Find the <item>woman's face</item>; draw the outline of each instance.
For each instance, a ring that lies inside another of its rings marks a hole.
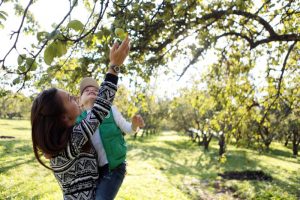
[[[61,98],[65,111],[65,116],[67,120],[68,124],[68,125],[72,125],[76,122],[76,118],[80,115],[80,109],[75,97],[71,95],[67,92],[59,89],[57,95]]]

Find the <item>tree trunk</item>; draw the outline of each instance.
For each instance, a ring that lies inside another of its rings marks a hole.
[[[225,135],[224,133],[223,133],[224,134],[220,135],[219,142],[219,156],[222,156],[226,151]]]
[[[203,134],[203,140],[204,150],[207,151],[208,149],[208,139],[206,134]]]
[[[197,142],[197,138],[198,140],[198,144],[200,147],[200,138],[198,134],[196,132],[196,135],[194,141],[195,142]]]
[[[269,148],[273,138],[272,137],[270,134],[269,129],[267,127],[263,127],[264,131],[265,131],[266,137],[262,137],[263,141],[264,144],[267,152],[269,152],[269,149],[271,148]]]
[[[141,137],[144,137],[144,134],[147,133],[148,129],[146,129],[142,132]]]
[[[284,145],[286,148],[290,139],[291,135],[287,135],[289,136],[287,137],[285,142]]]
[[[287,147],[289,140],[289,138],[287,138],[284,144],[285,147]]]
[[[210,142],[212,138],[212,134],[209,134],[209,138],[206,133],[203,138],[204,150],[207,151],[208,151],[209,145]]]
[[[239,142],[241,138],[241,133],[239,130],[235,136],[236,144],[238,146],[239,146]]]
[[[188,136],[190,137],[193,142],[195,142],[194,137],[194,133],[193,132],[188,130],[187,133],[188,131]]]
[[[134,141],[137,137],[137,133],[138,132],[134,133]]]
[[[270,149],[270,147],[271,141],[269,140],[265,140],[267,141],[264,141],[265,148],[268,153]]]
[[[298,145],[297,145],[293,143],[293,154],[294,156],[298,156]]]
[[[292,140],[293,146],[293,154],[294,156],[298,156],[298,148],[300,140],[300,138],[298,138],[298,133],[299,132],[295,131],[293,133],[293,142]]]

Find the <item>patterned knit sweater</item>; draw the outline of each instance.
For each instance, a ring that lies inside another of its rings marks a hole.
[[[109,113],[113,99],[117,90],[117,86],[118,77],[111,74],[107,74],[105,80],[101,85],[100,89],[93,108],[87,117],[73,127],[70,140],[65,150],[55,157],[50,160],[50,165],[58,182],[62,189],[65,200],[69,200],[73,199],[80,200],[90,200],[95,199],[95,192],[96,182],[99,176],[96,158],[97,157],[94,148],[92,148],[88,151],[83,151],[82,147],[89,141],[92,135],[93,135],[105,116]]]

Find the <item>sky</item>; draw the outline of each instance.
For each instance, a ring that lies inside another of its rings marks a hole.
[[[169,97],[176,96],[179,88],[191,86],[191,77],[200,77],[202,73],[206,70],[208,65],[214,61],[214,56],[212,53],[208,53],[204,59],[200,61],[195,65],[190,67],[183,77],[178,81],[178,76],[182,71],[189,61],[188,59],[182,57],[178,57],[168,64],[168,67],[174,70],[166,75],[161,68],[158,72],[160,76],[151,79],[150,84],[156,88],[155,93],[160,97]],[[49,32],[53,30],[51,24],[60,22],[69,8],[69,0],[39,0],[29,8],[41,26],[40,30],[49,31]],[[10,3],[10,8],[4,3],[0,8],[0,10],[10,11],[7,21],[4,24],[6,29],[0,30],[1,45],[0,52],[0,58],[4,58],[3,57],[12,45],[13,40],[10,40],[11,31],[17,30],[20,24],[20,18],[13,17],[13,8]],[[35,40],[35,36],[25,36],[22,34],[19,39],[18,46],[19,53],[24,52],[24,47],[30,48],[30,44]],[[76,16],[80,16],[80,20],[84,21],[89,14],[80,9],[80,5],[75,8],[72,18],[76,20]],[[7,64],[16,66],[18,53],[14,52],[8,57]],[[123,77],[122,82],[128,89],[129,87],[129,77]],[[35,91],[27,88],[21,91],[26,95],[29,95]],[[253,74],[261,73],[262,68],[253,70]],[[193,43],[192,39],[187,39],[185,43]],[[21,2],[26,6],[29,0],[25,0]],[[12,90],[15,91],[19,88],[13,87]],[[4,73],[0,71],[0,76]],[[260,62],[264,62],[263,58]]]

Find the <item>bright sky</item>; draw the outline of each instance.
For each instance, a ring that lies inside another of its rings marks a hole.
[[[214,61],[214,57],[213,54],[208,54],[205,59],[189,69],[183,77],[178,82],[178,76],[175,74],[180,74],[189,61],[181,57],[176,58],[172,63],[169,63],[170,68],[175,70],[167,75],[163,74],[163,69],[159,72],[160,76],[156,80],[152,79],[151,82],[152,85],[157,84],[156,94],[161,97],[170,97],[176,95],[178,88],[190,85],[188,80],[192,77],[200,77],[202,72],[205,70],[208,65]],[[59,23],[65,15],[69,8],[69,0],[40,0],[31,6],[30,10],[40,24],[41,30],[50,31],[54,29],[50,26],[54,23]],[[13,17],[13,9],[11,4],[7,4],[11,7],[8,7],[5,3],[1,6],[0,10],[10,11],[8,18],[4,25],[5,29],[0,31],[1,44],[0,53],[0,57],[3,58],[3,57],[12,45],[13,40],[10,40],[10,33],[17,30],[20,24],[20,18]],[[19,54],[25,51],[22,49],[27,46],[28,50],[35,36],[27,36],[21,35],[18,45]],[[78,5],[74,11],[73,19],[80,15],[80,20],[84,21],[87,17],[88,13],[82,11]],[[13,52],[9,57],[6,64],[16,65],[17,61],[17,52]],[[129,81],[125,76],[122,82],[126,87],[129,87]],[[23,92],[29,94],[33,92],[26,88]],[[28,0],[22,1],[24,8],[29,1]],[[253,73],[256,74],[256,70],[262,70],[261,69],[255,69]],[[187,41],[188,42],[193,43],[192,39]],[[1,78],[4,73],[0,71]],[[16,91],[17,87],[12,89]]]

